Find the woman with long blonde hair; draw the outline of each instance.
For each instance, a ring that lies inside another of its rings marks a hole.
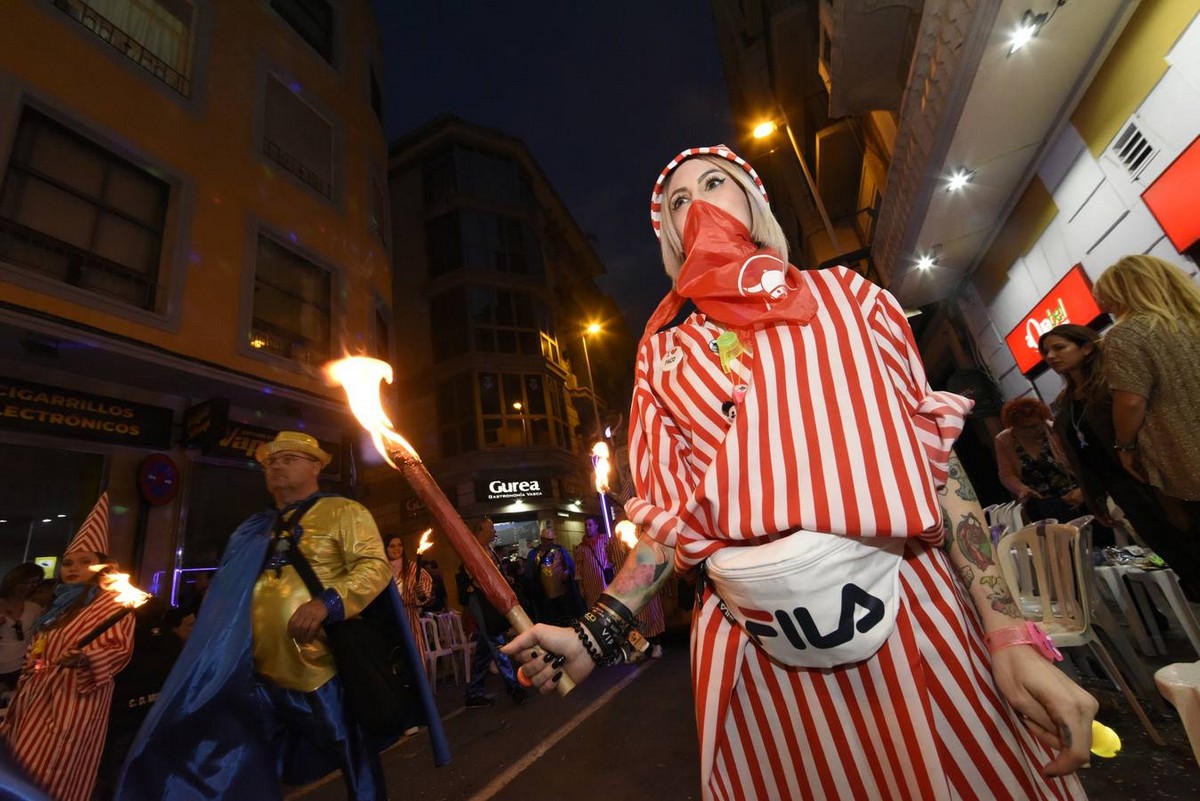
[[[1102,307],[1117,316],[1117,323],[1104,337],[1107,380],[1112,390],[1114,447],[1123,466],[1136,478],[1155,489],[1179,526],[1186,526],[1189,536],[1184,539],[1188,554],[1175,557],[1172,567],[1188,585],[1200,582],[1200,424],[1200,303],[1200,287],[1181,269],[1164,260],[1149,255],[1129,255],[1107,269],[1096,282],[1093,292]]]

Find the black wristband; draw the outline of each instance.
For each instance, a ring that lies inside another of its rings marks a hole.
[[[578,619],[572,622],[572,627],[575,631],[579,639],[589,656],[597,666],[603,666],[607,664],[604,653],[599,650],[592,644],[592,640],[584,633],[584,628]]]
[[[605,593],[600,595],[597,601],[597,606],[603,606],[620,618],[622,622],[631,627],[636,626],[636,617],[632,611],[623,603],[609,594]]]

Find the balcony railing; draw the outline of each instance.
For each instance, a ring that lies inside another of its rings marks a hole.
[[[190,97],[191,82],[189,77],[181,73],[150,51],[140,42],[97,12],[85,0],[54,0],[54,5],[78,23],[182,96]]]
[[[269,158],[310,186],[327,198],[332,199],[333,193],[332,182],[319,174],[269,138],[263,137],[263,153]]]
[[[5,218],[0,218],[0,259],[91,292],[113,298],[147,310],[155,310],[160,287],[150,275],[140,273],[126,266]]]

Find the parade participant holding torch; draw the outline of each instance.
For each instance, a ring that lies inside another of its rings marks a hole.
[[[670,162],[654,186],[651,216],[674,288],[652,316],[638,352],[629,442],[636,494],[625,509],[644,530],[633,555],[595,606],[570,629],[538,625],[506,645],[526,679],[546,692],[564,672],[576,681],[641,646],[632,617],[677,569],[697,572],[702,583],[690,646],[705,799],[858,798],[1082,798],[1074,770],[1087,762],[1095,701],[1047,661],[1056,653],[1038,628],[1025,623],[996,566],[978,502],[951,451],[971,402],[930,388],[903,311],[891,295],[846,268],[803,272],[787,264],[786,243],[752,167],[723,146],[686,150]],[[686,300],[698,307],[681,320],[674,320]]]
[[[108,496],[104,492],[67,548],[60,566],[60,582],[50,607],[34,622],[27,635],[30,644],[21,678],[0,731],[20,767],[56,801],[85,801],[91,797],[104,744],[116,674],[128,663],[133,652],[135,619],[131,614],[124,616],[81,647],[79,643],[125,607],[117,600],[117,593],[100,587],[100,572],[91,568],[104,565],[108,557]]]
[[[169,798],[281,799],[281,778],[289,784],[304,783],[340,767],[350,800],[381,801],[388,796],[377,750],[386,744],[368,736],[352,715],[323,624],[356,617],[382,592],[390,593],[392,612],[439,762],[448,759],[442,732],[374,519],[365,507],[352,500],[319,491],[318,476],[331,457],[310,434],[285,431],[256,451],[275,506],[250,517],[233,533],[191,636],[133,745],[115,794],[120,801]],[[315,598],[302,576],[303,559],[325,589]]]

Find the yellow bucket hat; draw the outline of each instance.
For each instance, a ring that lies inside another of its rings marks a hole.
[[[297,452],[315,458],[324,466],[330,463],[332,456],[321,448],[316,438],[308,434],[292,431],[281,431],[274,440],[268,443],[264,443],[257,448],[255,455],[256,460],[261,463],[279,453],[288,452]]]

